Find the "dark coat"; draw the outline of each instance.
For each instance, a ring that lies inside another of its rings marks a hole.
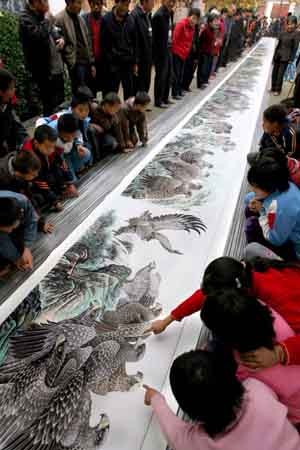
[[[0,107],[0,157],[6,155],[8,152],[13,151],[21,147],[24,141],[28,135],[24,127],[17,116],[13,107],[10,103],[3,108]]]
[[[52,69],[51,65],[59,59],[60,60],[61,73],[63,69],[60,52],[56,48],[55,42],[52,35],[53,31],[53,24],[51,24],[49,20],[38,14],[27,5],[20,16],[19,21],[19,30],[21,43],[22,43],[26,66],[29,71],[33,74],[34,78],[46,77],[49,78]]]
[[[151,14],[146,14],[138,4],[134,9],[131,14],[135,21],[136,28],[137,34],[137,55],[138,63],[151,64],[152,62],[152,23]]]
[[[122,22],[117,21],[113,10],[107,13],[103,18],[101,30],[101,37],[103,56],[103,63],[107,65],[108,70],[112,72],[118,71],[120,66],[129,65],[133,65],[137,63],[137,35],[134,18],[129,13]]]
[[[289,32],[285,31],[280,34],[279,39],[274,55],[274,62],[286,62],[293,61],[295,57],[297,50],[299,41],[296,32]]]
[[[65,46],[63,50],[63,55],[64,61],[68,67],[69,70],[75,66],[77,54],[76,50],[77,42],[76,33],[73,21],[66,9],[58,14],[55,19],[56,25],[61,28],[64,36],[65,42]],[[94,63],[92,52],[91,44],[87,28],[85,22],[81,16],[78,16],[78,20],[82,35],[85,46],[88,52],[88,59],[90,64]]]
[[[160,62],[168,58],[169,38],[170,18],[172,25],[173,30],[173,14],[171,14],[165,6],[161,6],[154,15],[152,19],[153,45],[153,58],[155,62]]]

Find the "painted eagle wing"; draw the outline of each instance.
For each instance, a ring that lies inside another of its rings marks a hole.
[[[84,380],[84,371],[78,371],[67,384],[62,386],[60,390],[55,395],[44,412],[39,419],[34,422],[29,428],[20,434],[14,434],[1,450],[26,450],[30,448],[30,450],[52,450],[57,447],[63,442],[64,436],[78,410],[81,406],[81,399],[85,389]]]
[[[201,219],[197,217],[192,215],[180,214],[169,214],[158,216],[152,217],[152,225],[155,232],[163,230],[181,230],[187,232],[194,231],[199,234],[203,231],[206,231],[206,226]]]

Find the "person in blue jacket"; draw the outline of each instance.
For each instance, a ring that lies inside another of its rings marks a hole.
[[[31,203],[28,198],[21,194],[9,191],[0,191],[0,276],[5,276],[15,266],[20,270],[31,270],[33,267],[33,259],[31,251],[32,246],[37,237],[37,227],[38,217]]]
[[[246,195],[246,204],[251,215],[246,219],[246,235],[248,242],[258,242],[270,248],[285,259],[300,259],[300,191],[293,183],[289,181],[289,171],[287,165],[274,159],[265,157],[257,160],[248,171],[248,181],[253,191]]]

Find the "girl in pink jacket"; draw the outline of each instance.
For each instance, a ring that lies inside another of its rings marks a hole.
[[[233,350],[236,360],[239,365],[237,375],[240,380],[244,380],[248,378],[254,378],[266,384],[274,391],[278,398],[288,409],[288,418],[294,423],[300,423],[300,365],[288,365],[276,364],[271,367],[259,370],[252,370],[241,364],[239,355],[242,354],[243,360],[250,356],[252,351],[259,349],[266,349],[266,351],[275,347],[276,342],[287,339],[295,335],[293,331],[281,316],[256,299],[237,290],[232,289],[208,295],[201,312],[201,317],[204,323],[229,351]]]
[[[300,450],[300,438],[296,430],[287,418],[287,408],[279,402],[273,391],[261,382],[251,378],[241,383],[235,375],[236,365],[231,357],[224,359],[217,353],[198,350],[181,355],[174,361],[170,373],[171,388],[180,407],[194,423],[187,423],[175,415],[168,406],[163,396],[153,389],[146,386],[145,403],[151,405],[162,430],[170,446],[174,450]]]

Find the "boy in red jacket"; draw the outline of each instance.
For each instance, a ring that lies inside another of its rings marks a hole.
[[[199,22],[201,15],[200,10],[196,8],[192,8],[190,11],[189,16],[183,19],[176,24],[173,36],[172,48],[173,60],[173,76],[172,95],[175,100],[181,99],[183,95],[182,88],[183,73],[184,69],[184,64],[191,50],[195,28],[195,27]]]

